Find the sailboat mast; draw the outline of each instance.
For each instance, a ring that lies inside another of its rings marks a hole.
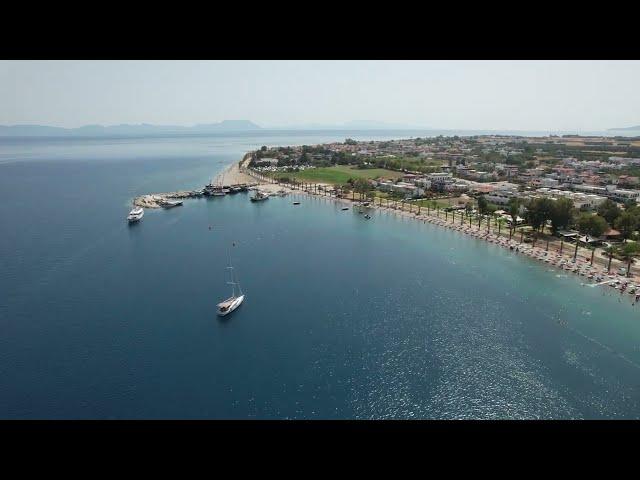
[[[228,250],[229,260],[229,267],[231,271],[231,276],[233,288],[233,296],[235,296],[235,286],[237,283],[240,295],[243,295],[240,283],[235,279],[233,274],[234,270],[233,265],[232,267],[231,259],[230,250]],[[235,242],[234,245],[235,247]]]

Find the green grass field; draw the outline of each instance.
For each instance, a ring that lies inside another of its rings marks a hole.
[[[338,165],[331,167],[310,169],[298,172],[279,172],[272,175],[278,178],[287,177],[310,182],[326,183],[338,185],[345,185],[350,178],[359,178],[374,179],[380,177],[394,179],[402,177],[403,173],[394,171],[376,168],[377,169],[359,169],[344,165]]]

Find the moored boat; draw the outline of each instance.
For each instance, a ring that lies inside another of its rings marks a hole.
[[[142,219],[143,215],[144,217],[144,212],[143,208],[139,207],[135,207],[130,211],[128,216],[127,219],[129,223],[133,223],[137,222]]]
[[[258,190],[257,189],[254,195],[255,196],[250,197],[251,202],[257,202],[267,200],[269,197],[269,195]]]
[[[234,279],[234,270],[231,264],[231,259],[229,259],[229,267],[226,268],[230,270],[231,281],[227,283],[232,285],[232,295],[225,300],[217,304],[217,314],[220,316],[225,316],[232,312],[240,306],[244,300],[245,296],[243,293],[239,282]],[[238,288],[239,295],[236,295],[236,284]]]
[[[166,209],[175,207],[183,205],[183,201],[179,200],[163,200],[159,202],[160,206]]]

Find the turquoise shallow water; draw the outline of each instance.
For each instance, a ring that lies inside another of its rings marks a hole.
[[[640,414],[640,310],[606,291],[581,285],[581,279],[456,232],[375,211],[371,222],[325,199],[300,197],[301,206],[293,206],[291,196],[252,205],[246,195],[188,201],[174,210],[147,211],[141,224],[129,227],[124,220],[130,200],[136,194],[198,186],[249,148],[264,144],[317,143],[331,138],[291,136],[274,138],[241,136],[186,139],[68,140],[0,143],[0,220],[6,228],[0,239],[0,329],[0,418],[637,418]],[[235,240],[234,263],[248,299],[225,321],[215,317],[215,303],[229,293],[225,283],[226,249]]]

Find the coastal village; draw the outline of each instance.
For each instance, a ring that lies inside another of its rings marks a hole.
[[[250,155],[245,169],[263,181],[269,181],[314,193],[327,194],[371,207],[388,208],[422,218],[431,219],[435,216],[441,222],[482,232],[484,226],[487,238],[550,263],[624,290],[630,282],[620,279],[632,277],[640,284],[640,277],[635,277],[632,267],[640,253],[640,207],[640,138],[562,136],[526,137],[488,135],[471,137],[438,137],[380,141],[345,141],[312,146],[264,147]],[[631,285],[628,291],[640,293],[640,285]]]
[[[563,136],[529,137],[488,135],[469,137],[437,137],[379,141],[357,141],[352,139],[319,145],[263,147],[246,155],[202,189],[136,197],[134,205],[141,208],[164,208],[171,200],[244,191],[256,190],[252,201],[293,193],[330,197],[352,207],[369,220],[369,209],[378,209],[436,224],[474,236],[587,278],[592,285],[608,285],[631,295],[634,305],[640,298],[640,269],[633,269],[636,258],[640,257],[640,138]]]

